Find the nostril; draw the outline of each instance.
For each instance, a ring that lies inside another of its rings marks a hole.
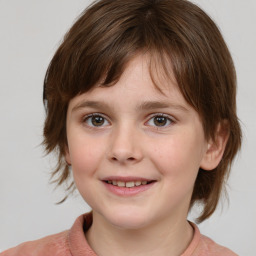
[[[117,157],[113,156],[111,159],[112,161],[117,162],[135,162],[136,160],[136,158],[134,157],[127,157],[129,158],[125,157]]]
[[[134,161],[136,159],[133,157],[131,157],[126,160],[130,161]]]

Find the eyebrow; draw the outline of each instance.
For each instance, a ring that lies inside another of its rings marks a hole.
[[[76,109],[85,108],[92,108],[105,109],[109,108],[107,103],[96,101],[84,101],[80,103],[73,107],[72,112],[78,110]]]
[[[169,102],[150,101],[146,101],[139,104],[138,109],[144,110],[157,109],[161,109],[170,108],[184,111],[188,111],[188,109],[187,108],[183,106],[178,104],[174,104]]]
[[[144,110],[163,109],[170,108],[180,110],[186,112],[189,110],[185,107],[179,104],[175,104],[167,102],[153,101],[145,101],[138,104],[139,105],[135,108],[139,110]],[[78,110],[76,109],[85,108],[89,108],[106,109],[110,109],[110,107],[107,103],[99,101],[84,101],[73,107],[72,112]]]

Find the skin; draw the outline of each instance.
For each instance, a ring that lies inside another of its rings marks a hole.
[[[225,144],[225,138],[217,139],[219,146],[213,145],[205,139],[202,123],[197,112],[185,101],[174,80],[159,79],[161,91],[157,90],[151,79],[148,68],[148,59],[146,55],[137,55],[127,66],[119,81],[113,87],[96,87],[86,93],[76,96],[70,101],[67,114],[67,136],[68,144],[66,152],[66,161],[72,165],[73,174],[76,186],[83,198],[93,208],[93,223],[86,236],[90,245],[98,255],[180,255],[187,247],[193,238],[193,229],[187,221],[187,215],[194,184],[199,168],[210,170],[216,167],[221,158]],[[108,190],[103,180],[111,176],[125,178],[134,177],[143,178],[154,181],[150,188],[133,196],[125,196],[117,195]]]

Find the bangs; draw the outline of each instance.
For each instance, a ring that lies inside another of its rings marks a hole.
[[[59,92],[58,96],[63,102],[67,102],[77,95],[87,92],[96,86],[109,86],[113,85],[119,80],[127,65],[133,58],[139,54],[149,54],[150,58],[149,68],[152,79],[157,88],[159,88],[154,77],[157,72],[169,76],[172,72],[166,67],[170,67],[170,62],[167,64],[166,51],[164,43],[168,46],[167,39],[157,25],[155,14],[150,9],[141,15],[135,15],[131,12],[130,17],[122,17],[109,18],[106,16],[102,17],[105,21],[95,27],[96,19],[94,22],[86,20],[86,16],[82,16],[74,25],[66,35],[63,42],[53,58],[47,70],[44,85],[44,102],[50,101],[52,95],[56,98],[56,86]],[[89,30],[90,34],[85,33],[77,28],[83,24],[83,30]]]
[[[191,205],[198,200],[202,201],[205,206],[200,221],[204,220],[213,213],[217,205],[222,187],[229,172],[228,168],[241,144],[241,131],[236,113],[236,74],[231,55],[218,28],[209,16],[202,10],[191,2],[184,0],[97,0],[83,12],[65,36],[54,56],[47,70],[44,82],[44,93],[43,97],[46,111],[46,116],[44,128],[44,143],[47,153],[58,152],[58,164],[52,176],[61,173],[57,184],[61,185],[67,180],[70,174],[69,166],[65,163],[64,156],[67,145],[66,130],[66,117],[69,101],[76,96],[89,91],[97,86],[113,86],[120,78],[131,60],[140,54],[148,56],[148,66],[152,81],[157,89],[161,92],[163,88],[162,81],[169,81],[177,86],[187,103],[195,109],[200,116],[203,126],[206,140],[214,137],[217,125],[224,120],[228,121],[230,129],[230,135],[221,164],[212,172],[205,172],[200,169],[191,201]],[[72,190],[73,182],[66,190]]]

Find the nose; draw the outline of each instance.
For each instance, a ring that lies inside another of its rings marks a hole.
[[[133,164],[141,161],[143,157],[142,146],[142,144],[140,138],[139,131],[136,131],[136,128],[129,128],[126,124],[126,127],[120,127],[115,129],[111,136],[109,145],[108,159],[113,162],[115,162],[121,164]]]

